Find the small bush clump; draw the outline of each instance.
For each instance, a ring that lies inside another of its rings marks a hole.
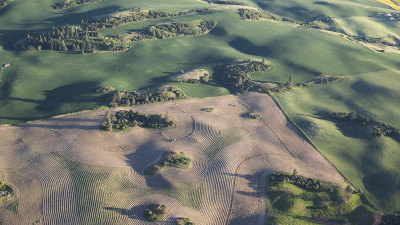
[[[145,175],[153,175],[155,174],[159,171],[164,168],[173,167],[182,169],[186,169],[190,168],[192,161],[189,157],[182,152],[178,153],[174,153],[169,155],[158,162],[156,164],[149,167],[144,171]]]
[[[191,219],[182,217],[180,218],[178,218],[176,222],[177,225],[194,225],[196,224],[192,222]]]
[[[261,116],[259,114],[252,112],[253,113],[249,113],[245,114],[245,117],[251,120],[261,120]]]
[[[161,221],[166,216],[167,212],[167,208],[165,205],[161,204],[154,204],[147,206],[143,213],[144,216],[148,221],[153,222]]]
[[[205,112],[213,112],[214,110],[214,108],[202,108],[201,110]]]
[[[7,201],[15,195],[15,194],[11,187],[3,182],[4,181],[0,180],[0,203],[6,202]]]

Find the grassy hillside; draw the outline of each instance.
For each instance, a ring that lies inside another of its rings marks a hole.
[[[387,70],[378,72],[363,74],[347,78],[341,82],[324,86],[316,86],[309,88],[297,89],[292,92],[277,95],[276,98],[290,117],[307,135],[322,153],[326,157],[342,172],[344,176],[358,188],[362,188],[368,200],[381,210],[390,211],[400,210],[399,173],[396,166],[400,164],[400,142],[389,137],[371,138],[366,133],[367,127],[350,123],[333,121],[326,116],[326,112],[330,111],[337,112],[341,111],[346,112],[353,111],[372,118],[377,121],[389,124],[395,127],[400,128],[400,122],[397,115],[400,111],[398,100],[400,96],[399,88],[400,74],[394,71]]]
[[[202,97],[224,95],[229,93],[221,84],[220,77],[225,66],[233,60],[265,57],[272,65],[271,71],[257,74],[254,79],[285,82],[289,75],[294,75],[298,81],[308,81],[320,73],[336,75],[354,74],[381,70],[387,68],[397,68],[396,57],[374,53],[365,48],[338,37],[317,31],[294,27],[279,23],[264,21],[242,21],[235,10],[223,10],[210,14],[179,17],[133,23],[114,30],[106,30],[105,34],[122,34],[154,24],[166,22],[184,22],[202,18],[218,21],[217,27],[208,34],[197,37],[180,37],[172,39],[137,42],[129,51],[120,53],[100,53],[92,55],[69,54],[50,51],[34,52],[16,52],[12,47],[13,41],[23,37],[19,31],[13,31],[2,35],[0,41],[3,47],[2,51],[1,63],[11,63],[11,69],[2,72],[0,86],[1,123],[16,123],[63,113],[95,108],[102,105],[102,98],[94,92],[100,86],[108,85],[120,90],[128,90],[145,89],[167,83],[167,77],[180,71],[201,67],[210,71],[213,78],[213,83],[206,85],[177,84],[191,97]],[[95,15],[88,13],[77,19],[69,14],[64,22],[77,23],[84,17]],[[93,7],[102,7],[107,1],[94,4],[81,6],[71,10],[81,10]],[[17,23],[28,19],[20,15],[12,20],[15,28],[23,28]],[[6,10],[0,17],[3,22],[15,15]],[[33,25],[32,29],[47,28],[57,23]],[[0,28],[9,29],[10,25],[2,23]],[[104,8],[100,8],[98,15],[108,11]],[[41,20],[46,20],[47,13],[43,13]]]

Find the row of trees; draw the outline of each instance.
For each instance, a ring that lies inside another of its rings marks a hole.
[[[134,91],[118,92],[112,95],[109,105],[112,107],[123,106],[130,106],[149,103],[161,102],[166,101],[170,101],[187,98],[187,95],[183,91],[176,87],[165,87],[159,90],[152,92],[140,94],[139,92]]]
[[[64,2],[58,3],[53,7],[57,10],[64,10],[72,7],[79,6],[84,4],[88,4],[95,3],[102,1],[103,0],[67,0]]]

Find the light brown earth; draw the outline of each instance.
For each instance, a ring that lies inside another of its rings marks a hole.
[[[322,157],[308,142],[304,141],[293,125],[289,122],[270,96],[252,93],[238,98],[233,96],[199,99],[191,99],[173,102],[134,107],[138,111],[146,113],[165,113],[177,120],[177,127],[169,130],[157,130],[136,128],[127,132],[110,134],[98,131],[98,126],[104,118],[105,111],[96,111],[63,116],[16,126],[0,126],[0,169],[4,170],[7,182],[16,188],[17,196],[12,204],[18,205],[18,211],[10,210],[9,206],[0,207],[0,220],[6,224],[147,224],[142,215],[143,209],[150,203],[165,203],[169,209],[168,217],[160,224],[174,224],[176,217],[189,217],[197,224],[264,224],[266,211],[265,187],[266,175],[269,171],[282,170],[290,172],[296,169],[300,174],[329,181],[342,181],[343,179],[333,166]],[[168,168],[153,176],[144,176],[143,171],[165,151],[182,151],[193,159],[192,167],[187,170]],[[260,121],[248,120],[240,115],[249,111],[258,113],[263,117]],[[205,107],[211,107],[215,109],[212,113],[201,111]]]

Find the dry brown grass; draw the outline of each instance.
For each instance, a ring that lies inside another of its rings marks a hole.
[[[98,126],[104,118],[105,111],[96,111],[63,116],[16,126],[8,126],[0,127],[2,135],[0,142],[0,167],[6,170],[6,181],[14,185],[18,191],[19,210],[18,215],[5,208],[0,208],[0,220],[7,224],[31,224],[39,220],[41,224],[73,224],[79,221],[90,224],[146,224],[141,212],[148,204],[155,203],[166,204],[170,214],[163,220],[172,223],[178,217],[189,217],[197,224],[264,224],[266,205],[264,192],[266,171],[281,170],[292,172],[295,168],[302,175],[330,181],[340,181],[344,179],[336,171],[311,145],[304,141],[291,123],[286,118],[268,95],[258,94],[249,94],[239,98],[232,96],[202,99],[191,99],[173,102],[134,107],[138,111],[149,113],[159,113],[171,115],[177,122],[177,127],[170,130],[155,130],[140,128],[135,128],[127,132],[110,134],[98,131]],[[186,170],[174,168],[168,168],[153,176],[144,176],[143,172],[149,164],[166,151],[183,152],[193,160],[192,167]],[[240,115],[252,110],[262,116],[262,121],[248,121]],[[212,113],[201,111],[205,107],[211,107],[215,109]]]

